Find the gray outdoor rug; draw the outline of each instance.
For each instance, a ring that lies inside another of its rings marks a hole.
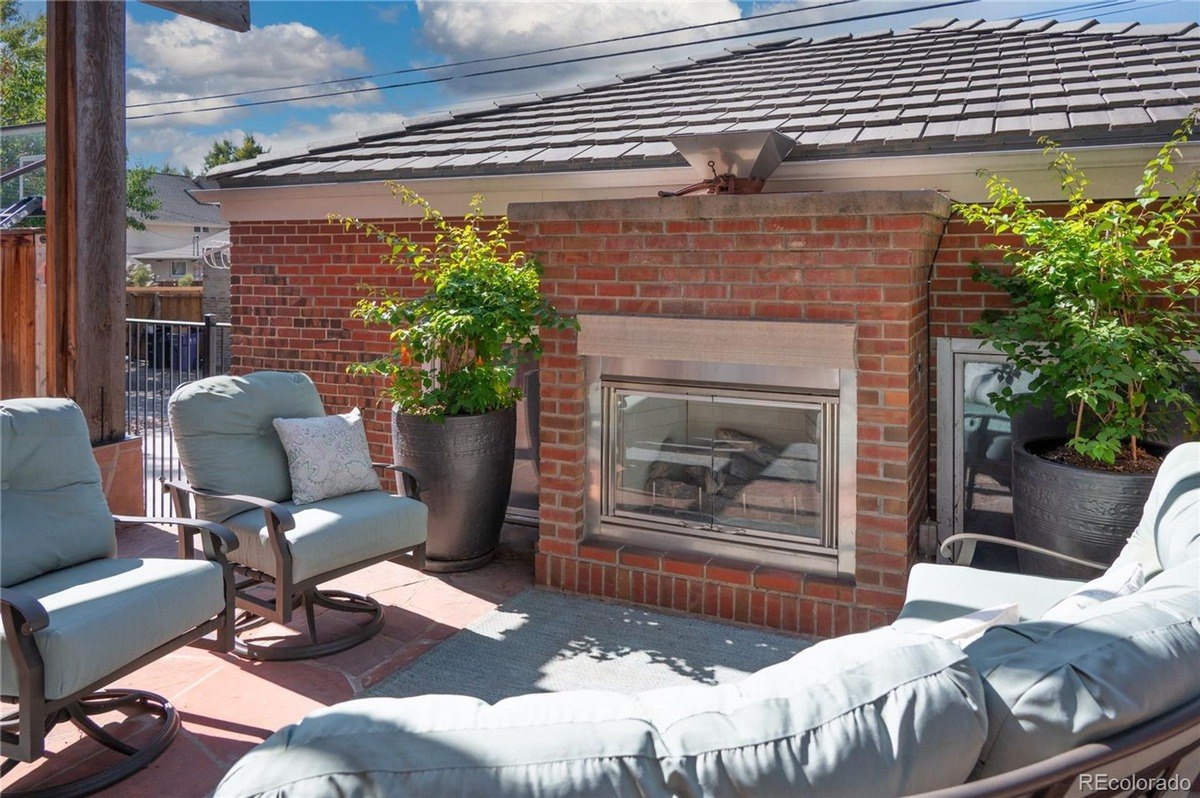
[[[735,683],[754,671],[788,659],[808,644],[803,640],[751,629],[647,611],[623,605],[529,588],[422,656],[365,691],[361,697],[403,697],[427,694],[457,694],[477,697],[490,703],[525,693],[597,688],[631,695],[648,689],[689,684]]]

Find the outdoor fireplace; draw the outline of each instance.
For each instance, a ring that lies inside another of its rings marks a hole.
[[[766,328],[777,334],[814,326],[728,321],[722,325],[729,344],[723,353],[709,352],[706,359],[676,359],[688,353],[657,338],[658,358],[595,354],[584,359],[588,393],[588,535],[629,544],[737,558],[757,563],[782,563],[824,573],[853,572],[854,425],[844,423],[843,411],[853,417],[854,371],[827,365],[787,365],[729,361],[754,359],[756,341]],[[654,333],[695,327],[697,320],[657,320]],[[604,323],[604,319],[584,319],[585,330]],[[601,350],[622,349],[611,337]]]
[[[679,197],[512,204],[508,212],[543,267],[543,289],[556,307],[579,318],[580,331],[546,335],[540,364],[539,529],[536,576],[539,585],[823,636],[865,630],[891,621],[901,604],[922,521],[928,517],[928,283],[931,264],[951,203],[934,192],[693,193]]]

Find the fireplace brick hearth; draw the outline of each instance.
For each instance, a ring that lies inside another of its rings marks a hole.
[[[928,284],[930,268],[950,210],[950,201],[934,191],[729,195],[513,205],[509,214],[525,235],[526,249],[544,265],[544,289],[561,311],[578,314],[854,324],[857,389],[857,478],[854,573],[834,576],[787,564],[760,565],[735,550],[728,556],[699,555],[672,549],[625,545],[585,535],[587,408],[584,365],[574,333],[548,335],[541,370],[540,524],[536,580],[546,586],[822,636],[859,631],[888,622],[901,605],[908,570],[915,557],[918,527],[928,514]]]

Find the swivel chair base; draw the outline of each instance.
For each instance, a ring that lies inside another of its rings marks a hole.
[[[79,798],[113,786],[148,765],[166,750],[179,731],[180,719],[176,710],[164,697],[144,691],[128,689],[106,689],[82,697],[65,707],[48,720],[47,728],[68,719],[85,734],[105,746],[126,756],[123,760],[102,771],[64,783],[21,791],[4,790],[5,798]],[[158,730],[142,748],[135,748],[116,738],[95,722],[91,717],[129,706],[139,706],[146,711],[159,716]],[[20,762],[14,759],[5,759],[0,766],[0,773],[7,773]],[[8,720],[17,716],[13,713],[3,720]]]

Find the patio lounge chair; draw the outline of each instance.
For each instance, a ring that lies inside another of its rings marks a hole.
[[[373,464],[378,469],[395,472],[402,485],[403,496],[374,489],[297,505],[293,500],[287,457],[272,421],[277,418],[312,418],[326,415],[313,381],[299,373],[259,372],[240,377],[218,376],[180,385],[169,401],[169,415],[187,482],[166,481],[177,513],[228,525],[242,544],[230,558],[239,577],[236,601],[241,612],[236,624],[234,652],[249,659],[290,660],[330,655],[366,641],[381,629],[385,620],[381,604],[367,596],[317,587],[323,583],[385,560],[402,559],[413,568],[424,568],[427,509],[420,501],[416,475],[400,466]],[[245,640],[242,633],[270,621],[286,624],[300,605],[304,608],[311,642],[305,645],[266,645]],[[318,642],[315,608],[369,616],[366,621],[343,635]],[[261,585],[274,588],[268,599],[254,593]]]
[[[216,789],[217,798],[306,798],[333,794],[406,795],[572,796],[576,795],[721,796],[921,795],[925,798],[998,798],[1076,794],[1126,794],[1121,779],[1140,779],[1134,794],[1162,795],[1200,777],[1200,442],[1177,447],[1163,465],[1140,523],[1118,561],[1141,563],[1150,579],[1136,592],[1094,604],[1069,622],[1039,619],[1052,590],[1029,591],[1029,584],[975,572],[977,592],[954,565],[931,566],[914,580],[902,624],[821,642],[734,685],[672,687],[631,696],[591,691],[525,695],[488,705],[474,698],[450,696],[358,700],[322,709],[278,732],[235,764]],[[996,597],[1031,606],[1024,621],[991,628],[963,648],[926,631],[948,615],[994,604]],[[944,577],[958,596],[919,583]]]
[[[180,519],[157,519],[179,525],[188,539],[200,532],[206,559],[181,560],[116,558],[116,524],[140,524],[151,519],[111,516],[102,490],[100,471],[92,453],[86,422],[78,405],[63,399],[19,399],[0,402],[0,619],[0,678],[4,702],[17,705],[0,722],[5,774],[19,762],[31,762],[43,756],[46,735],[55,724],[69,720],[87,735],[127,757],[104,771],[55,787],[54,794],[84,795],[114,784],[146,765],[165,750],[179,729],[179,716],[165,698],[136,689],[100,689],[180,647],[215,631],[218,649],[230,650],[233,632],[233,576],[225,555],[238,546],[232,533],[216,524]],[[161,718],[157,729],[142,749],[134,749],[99,726],[91,716],[137,705]]]

